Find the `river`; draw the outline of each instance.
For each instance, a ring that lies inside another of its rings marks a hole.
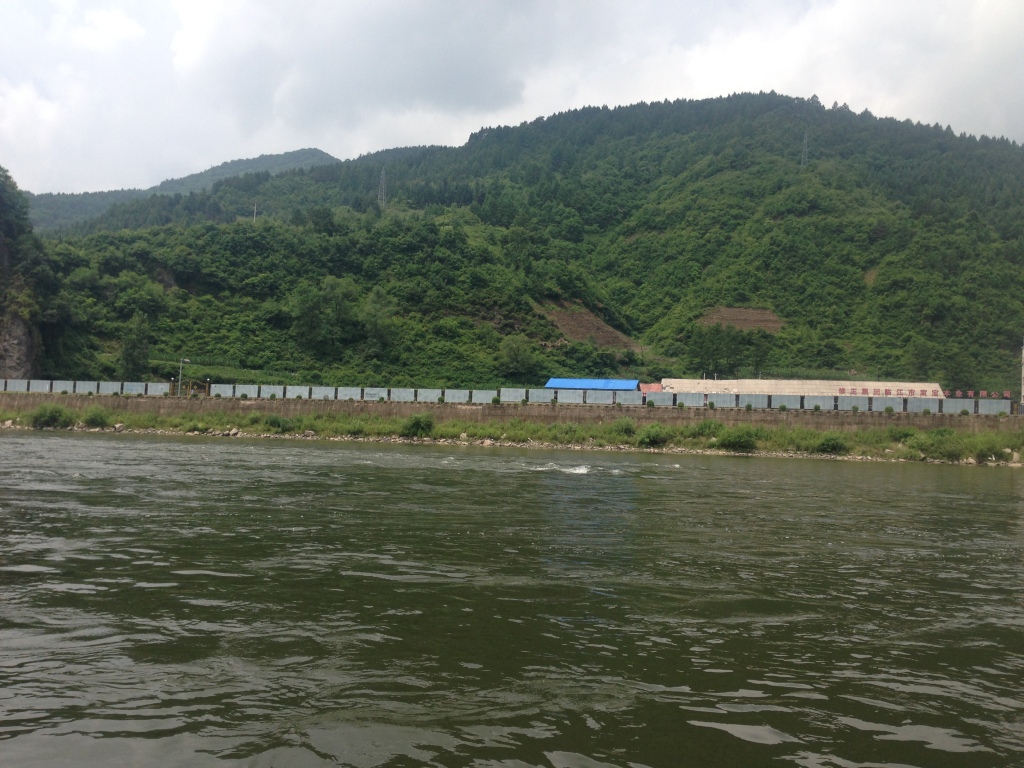
[[[1024,474],[1007,468],[432,446],[21,433],[0,435],[0,764],[7,766],[466,766],[558,768],[708,766],[1024,766]]]

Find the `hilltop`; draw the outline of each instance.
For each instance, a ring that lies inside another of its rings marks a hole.
[[[108,211],[113,205],[142,199],[155,195],[190,194],[208,189],[217,181],[250,173],[277,173],[340,162],[335,158],[319,149],[301,149],[280,154],[261,155],[257,158],[232,160],[198,173],[175,179],[166,180],[149,189],[126,189],[110,191],[69,194],[62,193],[26,194],[29,201],[29,217],[34,228],[41,232],[55,230],[92,219]]]
[[[1024,280],[1024,150],[1008,140],[954,134],[949,128],[854,113],[843,106],[764,92],[713,99],[574,110],[516,126],[481,129],[459,147],[410,146],[325,165],[220,178],[201,190],[123,201],[45,241],[48,274],[37,283],[40,369],[60,376],[113,374],[137,338],[150,346],[148,374],[167,376],[177,355],[204,360],[211,377],[310,383],[475,386],[539,382],[547,375],[784,377],[936,379],[949,388],[1017,389]],[[388,178],[385,206],[379,204],[381,170]]]

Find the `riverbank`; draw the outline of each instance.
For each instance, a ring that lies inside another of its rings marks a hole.
[[[783,457],[827,457],[863,460],[1019,465],[1024,436],[1022,430],[960,431],[944,426],[924,428],[893,419],[884,424],[865,418],[859,430],[810,428],[781,421],[771,424],[752,420],[729,424],[715,412],[704,410],[687,420],[651,418],[650,409],[606,413],[605,419],[545,422],[510,415],[504,406],[475,408],[474,419],[450,417],[467,415],[464,410],[445,415],[439,408],[412,407],[406,415],[394,415],[370,405],[355,411],[316,409],[288,417],[266,407],[245,410],[209,408],[210,401],[181,401],[167,414],[155,408],[131,407],[148,401],[80,398],[89,403],[81,409],[69,408],[70,403],[34,400],[35,408],[13,410],[0,400],[0,429],[43,429],[227,438],[338,440],[610,451],[655,451],[673,453],[741,454]],[[478,418],[489,411],[493,417],[487,420]]]

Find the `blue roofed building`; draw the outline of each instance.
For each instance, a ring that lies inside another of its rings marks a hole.
[[[639,387],[639,380],[599,379],[577,378],[550,378],[544,388],[550,389],[571,390],[595,390],[618,391],[637,391]]]

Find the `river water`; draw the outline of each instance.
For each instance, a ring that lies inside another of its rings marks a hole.
[[[1024,476],[1011,469],[922,465],[310,442],[7,433],[0,437],[0,764],[7,766],[543,766],[554,768],[709,766],[1024,766]]]

